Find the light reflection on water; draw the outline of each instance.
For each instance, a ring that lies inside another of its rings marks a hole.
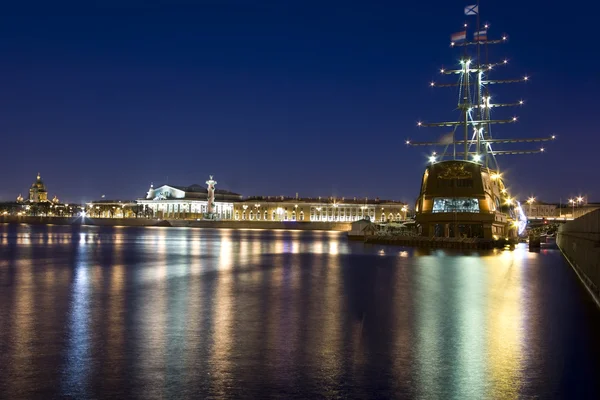
[[[594,398],[599,394],[596,378],[600,365],[600,314],[557,252],[531,253],[526,250],[457,253],[445,250],[416,250],[348,242],[341,233],[327,232],[208,230],[156,228],[118,228],[0,225],[0,363],[3,367],[0,392],[10,398],[71,396],[81,398],[108,397],[164,398],[175,397],[329,397],[478,398],[555,397]]]

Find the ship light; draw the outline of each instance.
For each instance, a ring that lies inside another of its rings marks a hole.
[[[523,105],[524,103],[523,99],[522,101],[521,99],[519,102],[520,105]]]
[[[433,155],[429,157],[429,162],[434,163],[436,161],[436,157],[437,156]]]
[[[481,156],[479,154],[475,154],[473,157],[473,158],[475,162],[479,162],[481,160]]]

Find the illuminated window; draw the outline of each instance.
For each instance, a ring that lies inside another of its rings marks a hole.
[[[475,213],[479,213],[479,201],[475,198],[435,198],[432,212],[435,213],[467,212]]]

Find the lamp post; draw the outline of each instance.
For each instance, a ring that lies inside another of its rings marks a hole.
[[[578,196],[577,198],[569,199],[569,202],[572,203],[573,214],[572,215],[573,219],[575,219],[575,215],[574,211],[576,204],[577,206],[582,203],[583,203],[584,200],[582,196]]]
[[[572,218],[574,219],[575,217],[574,212],[575,206],[577,202],[578,199],[576,198],[571,198],[573,199],[569,199],[569,203],[573,204],[572,205]]]
[[[532,196],[527,200],[528,206],[529,204],[529,208],[528,213],[530,217],[531,215],[531,206],[533,202],[534,204],[535,199],[536,198]]]

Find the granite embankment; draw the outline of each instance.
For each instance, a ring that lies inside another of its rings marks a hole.
[[[597,303],[600,307],[600,210],[597,210],[584,215],[572,221],[560,226],[557,236],[557,243],[561,251],[591,293]]]
[[[215,221],[201,220],[197,221],[191,220],[163,220],[140,218],[128,218],[124,219],[114,218],[48,217],[16,216],[0,216],[0,223],[18,223],[36,225],[42,224],[67,225],[115,226],[151,226],[174,227],[208,228],[227,229],[274,229],[297,230],[319,230],[348,231],[352,228],[350,223],[328,222],[309,222],[287,221]]]

